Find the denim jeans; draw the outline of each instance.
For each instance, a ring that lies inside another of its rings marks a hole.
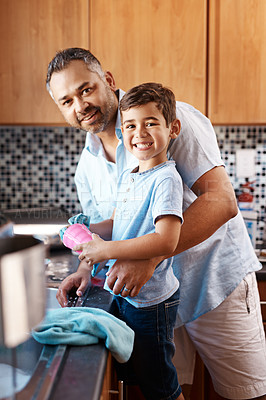
[[[181,388],[178,382],[176,370],[172,362],[172,358],[175,352],[174,337],[174,328],[179,300],[179,290],[164,302],[149,307],[139,308],[134,307],[126,300],[119,296],[115,296],[111,308],[111,313],[123,321],[134,330],[135,334],[134,348],[130,359],[126,364],[116,364],[119,379],[123,380],[128,384],[138,384],[147,400],[175,400],[181,392]]]

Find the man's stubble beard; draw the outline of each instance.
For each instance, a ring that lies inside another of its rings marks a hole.
[[[79,128],[82,130],[92,134],[98,134],[107,130],[110,125],[116,120],[117,110],[118,112],[118,106],[114,92],[109,87],[106,87],[106,102],[104,108],[100,109],[100,107],[98,111],[100,113],[100,117],[93,123],[87,127],[83,127],[79,123]]]

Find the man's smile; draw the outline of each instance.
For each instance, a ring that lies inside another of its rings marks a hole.
[[[98,109],[95,109],[94,111],[88,114],[81,116],[78,117],[78,119],[79,123],[84,122],[94,122],[95,118],[94,118],[96,115],[98,111]]]

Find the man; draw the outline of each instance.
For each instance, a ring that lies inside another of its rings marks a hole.
[[[213,129],[208,119],[188,104],[177,102],[176,115],[181,123],[181,132],[178,138],[168,146],[169,157],[175,160],[177,169],[184,181],[184,221],[174,263],[174,271],[180,282],[180,303],[177,322],[180,327],[175,334],[177,348],[175,360],[180,383],[191,385],[193,378],[195,347],[211,374],[215,389],[221,396],[230,399],[253,399],[266,394],[266,356],[265,341],[255,274],[261,267],[253,250],[242,219],[237,207],[233,189],[224,168]],[[114,78],[110,72],[104,72],[98,60],[88,51],[81,49],[66,49],[56,55],[49,65],[47,76],[47,87],[67,122],[73,126],[87,131],[86,143],[75,176],[79,198],[85,214],[89,215],[94,223],[110,217],[112,210],[112,201],[115,196],[117,178],[124,169],[134,167],[136,160],[124,149],[117,104],[123,95],[122,90],[116,90]],[[118,295],[126,284],[131,296],[136,296],[144,284],[148,281],[160,259],[142,261],[130,260],[116,263],[109,272],[107,284]],[[75,286],[79,295],[89,282],[89,269],[87,263],[82,261],[77,272],[70,276],[61,284],[57,297],[62,306],[66,300],[67,292]]]

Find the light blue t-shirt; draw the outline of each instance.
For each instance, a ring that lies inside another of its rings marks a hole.
[[[240,213],[229,221],[207,240],[175,257],[174,266],[175,273],[180,283],[180,304],[178,310],[178,325],[186,323],[215,308],[235,289],[247,273],[261,269],[261,265],[256,256]],[[116,153],[116,164],[107,161],[99,138],[88,133],[85,147],[82,153],[75,177],[79,197],[84,213],[92,217],[92,223],[111,217],[113,209],[112,203],[116,197],[116,186],[118,178],[122,171],[127,168],[133,169],[138,164],[136,159],[125,149],[120,128],[120,117],[118,113],[116,125],[116,134],[119,140]],[[223,165],[214,130],[209,120],[200,112],[188,104],[181,102],[176,102],[176,114],[181,123],[181,131],[178,137],[169,144],[169,158],[175,160],[177,169],[184,183],[183,212],[197,198],[190,189],[196,180],[205,173],[215,167]],[[120,89],[119,94],[120,100],[124,93]]]
[[[117,199],[113,206],[116,208],[112,235],[112,240],[123,240],[138,237],[155,232],[155,223],[158,217],[165,215],[175,215],[182,220],[182,212],[183,194],[182,181],[176,170],[174,161],[168,161],[144,172],[132,172],[128,169],[123,173],[118,182],[117,193]],[[173,295],[180,285],[173,272],[172,266],[173,257],[163,261],[157,266],[153,275],[145,285],[141,289],[138,295],[134,297],[127,296],[125,299],[136,307],[148,307],[166,300]],[[105,283],[105,289],[110,290]],[[111,266],[115,261],[114,259]]]

